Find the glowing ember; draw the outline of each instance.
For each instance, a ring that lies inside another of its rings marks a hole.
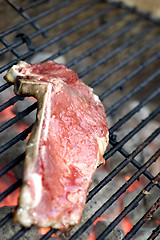
[[[121,226],[125,234],[126,234],[131,230],[133,226],[131,222],[127,216],[121,221]]]
[[[106,219],[106,218],[102,216],[98,218],[94,221],[93,225],[95,226],[97,223],[97,222],[102,221]]]
[[[5,109],[1,112],[0,120],[1,124],[3,122],[5,122],[9,120],[14,117],[15,117],[15,114],[12,112],[13,106],[11,106]]]
[[[127,216],[125,216],[121,222],[121,226],[125,234],[126,234],[130,231],[133,226],[131,222]],[[119,200],[119,211],[122,212],[123,210],[122,197],[123,199],[124,193],[123,196],[122,194],[118,200]]]
[[[130,193],[143,186],[144,186],[144,183],[142,179],[141,178],[138,182],[137,179],[133,184],[132,183],[128,189],[127,189],[125,193],[120,196],[118,200],[119,202],[119,209],[121,213],[123,211],[123,207],[122,200],[124,196],[128,193]],[[131,230],[133,226],[130,220],[126,215],[121,222],[121,226],[125,234],[126,234]],[[131,178],[129,176],[125,176],[125,180],[127,181]]]
[[[137,180],[132,184],[130,186],[126,191],[126,192],[121,195],[118,200],[119,202],[119,210],[120,214],[122,212],[124,208],[122,202],[124,196],[128,193],[130,193],[136,190],[137,189],[142,188],[140,187],[144,186],[144,182],[143,179],[138,180],[140,181]],[[125,216],[121,222],[120,224],[122,229],[123,229],[124,234],[126,234],[132,229],[133,225],[131,221],[128,217],[129,216]],[[97,218],[94,222],[93,224],[94,226],[91,236],[87,239],[89,240],[96,240],[95,233],[95,227],[97,223],[97,222],[105,220],[106,218],[102,216],[102,217]],[[131,178],[128,176],[127,176],[125,177],[125,181],[127,181]]]
[[[13,172],[12,171],[8,171],[7,173],[3,175],[0,179],[0,189],[1,193],[5,191],[7,189],[13,184],[17,181]],[[19,188],[17,189],[13,192],[10,194],[5,198],[3,200],[0,204],[0,207],[7,206],[16,206],[18,201],[19,193]],[[1,170],[1,166],[0,168]]]
[[[96,226],[97,222],[102,221],[106,219],[106,218],[102,216],[98,218],[94,221],[93,225]],[[96,240],[95,233],[95,231],[93,231],[91,235],[88,239],[89,240]]]
[[[128,193],[132,192],[137,189],[145,185],[144,184],[144,183],[142,179],[141,178],[138,182],[137,180],[132,184],[130,186],[126,191],[126,193]],[[131,178],[129,176],[125,176],[125,180],[127,181]]]
[[[94,231],[92,234],[88,239],[89,240],[96,240]]]
[[[45,235],[47,233],[52,229],[50,228],[40,228],[39,231],[40,236],[41,235]],[[52,237],[60,238],[59,237],[58,235],[57,237],[57,235],[53,233],[51,236]]]
[[[15,107],[11,106],[7,108],[2,111],[0,117],[0,123],[2,123],[2,124],[8,121],[16,116],[13,112],[13,108]],[[15,131],[16,130],[18,133],[23,131],[28,127],[20,121],[16,122],[13,126]]]
[[[14,172],[10,170],[0,178],[0,191],[1,193],[7,190],[10,186],[14,184],[17,180],[15,177]],[[0,207],[7,206],[13,206],[17,205],[19,194],[19,188],[7,196],[0,204]],[[13,112],[13,106],[9,106],[9,107],[5,109],[1,112],[0,119],[0,123],[4,124],[4,123],[13,118],[16,116]],[[19,121],[13,125],[14,130],[18,133],[24,131],[27,127],[27,126]],[[2,169],[1,166],[0,169]]]

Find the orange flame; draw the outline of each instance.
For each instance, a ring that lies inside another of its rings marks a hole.
[[[48,230],[49,232],[51,228],[40,228],[39,231],[40,236],[41,235],[46,235],[44,234],[48,233]],[[51,236],[52,237],[60,238],[59,237],[59,236],[53,233]]]
[[[94,221],[93,225],[96,226],[97,222],[102,221],[106,219],[104,216],[102,216],[98,218]],[[89,240],[96,240],[96,239],[95,235],[94,230],[91,235],[88,239]]]
[[[95,220],[93,224],[95,227],[97,223],[97,222],[102,221],[106,219],[104,216],[101,216]]]
[[[0,178],[0,191],[3,192],[7,189],[14,183],[17,181],[13,172],[13,171],[9,170],[11,171],[9,171]],[[16,206],[18,201],[19,193],[19,188],[17,189],[13,192],[10,194],[5,198],[3,200],[0,204],[0,207],[7,206]],[[1,170],[1,166],[0,168]]]
[[[121,226],[125,234],[126,234],[131,230],[133,226],[131,222],[127,216],[121,221]]]
[[[89,240],[96,240],[94,231],[92,234],[88,239]]]
[[[11,171],[9,171],[1,177],[0,178],[0,191],[1,193],[8,189],[11,185],[15,183],[17,180],[15,177],[14,172],[10,170]],[[3,200],[0,204],[0,207],[7,206],[13,206],[17,205],[19,194],[19,188],[10,194],[5,198]],[[2,124],[11,119],[15,117],[15,115],[13,112],[13,106],[9,106],[9,107],[5,109],[1,112],[0,119],[0,123],[2,123]],[[27,127],[27,126],[19,121],[13,125],[14,131],[15,129],[18,133],[24,131]],[[1,166],[0,169],[2,169]]]
[[[11,119],[15,117],[16,116],[13,112],[13,108],[14,108],[13,106],[9,106],[9,107],[5,109],[1,112],[0,119],[0,123],[2,123],[6,122]],[[28,126],[24,124],[20,121],[16,122],[13,126],[14,128],[18,133],[24,131],[27,127]]]
[[[127,216],[125,216],[121,222],[121,226],[125,234],[126,234],[131,230],[133,226],[131,222]],[[119,202],[119,209],[121,213],[123,210],[122,197],[123,199],[124,194],[122,195],[121,196],[118,200]]]
[[[1,112],[0,121],[1,122],[5,122],[14,117],[15,117],[15,114],[12,112],[13,106],[9,106],[9,107],[5,109]]]
[[[137,189],[141,187],[142,186],[144,186],[144,183],[142,179],[138,180],[140,181],[136,180],[135,182],[132,182],[134,183],[130,185],[130,186],[126,191],[126,193],[128,193],[132,192]],[[127,181],[131,178],[129,176],[125,176],[125,180]]]
[[[144,186],[144,183],[142,179],[141,178],[138,182],[137,180],[132,184],[131,184],[129,188],[128,188],[124,194],[122,194],[118,200],[119,200],[119,208],[121,209],[119,209],[121,213],[123,211],[123,207],[122,200],[124,196],[128,193],[130,193],[134,191],[142,186]],[[130,220],[126,215],[121,222],[121,226],[125,234],[126,234],[131,230],[133,226]],[[131,178],[129,176],[125,176],[125,180],[127,181]]]

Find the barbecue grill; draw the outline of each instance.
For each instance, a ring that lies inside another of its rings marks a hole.
[[[12,171],[17,179],[3,190],[1,190],[0,198],[2,202],[19,188],[22,183],[22,167],[27,136],[31,132],[32,124],[35,120],[36,102],[13,94],[13,85],[5,81],[4,75],[9,68],[20,60],[24,60],[30,63],[38,61],[55,60],[65,63],[68,67],[78,72],[80,78],[98,94],[105,107],[109,125],[110,143],[104,156],[106,162],[105,166],[99,167],[93,179],[93,184],[89,192],[82,222],[70,231],[70,236],[60,234],[61,239],[96,239],[100,240],[105,239],[157,239],[160,232],[159,208],[160,202],[160,185],[159,178],[160,154],[158,138],[160,131],[159,124],[160,116],[159,96],[160,92],[159,79],[160,71],[159,67],[160,47],[160,21],[145,13],[140,12],[135,8],[130,8],[122,3],[96,0],[78,1],[73,0],[59,1],[39,0],[33,1],[7,0],[1,4],[4,8],[5,22],[1,25],[2,31],[0,35],[1,75],[0,97],[1,123],[0,129],[1,133],[0,160],[0,181]],[[39,234],[36,227],[25,229],[18,224],[12,222],[12,207],[3,206],[0,210],[0,231],[1,239],[54,239],[53,234],[59,235],[58,230],[50,229],[43,236]],[[126,233],[121,223],[128,219],[132,225]],[[98,227],[99,232],[97,236],[95,221],[108,223],[102,228]],[[115,238],[110,234],[122,232]],[[115,206],[121,202],[118,206],[122,205],[119,212]],[[94,237],[91,238],[94,230]],[[135,184],[139,184],[136,189]]]

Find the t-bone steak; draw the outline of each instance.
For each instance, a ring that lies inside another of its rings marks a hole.
[[[40,227],[52,227],[58,229],[64,230],[71,226],[78,224],[81,219],[85,204],[88,190],[92,182],[92,178],[97,166],[104,163],[103,155],[108,143],[108,130],[104,108],[97,95],[93,94],[93,90],[82,82],[78,77],[77,73],[69,69],[65,65],[50,61],[31,65],[21,60],[17,65],[13,65],[6,75],[7,80],[14,83],[15,93],[24,96],[34,96],[38,102],[37,116],[27,145],[24,164],[23,181],[20,193],[19,202],[14,214],[14,220],[22,224],[23,226],[28,227],[34,224]]]

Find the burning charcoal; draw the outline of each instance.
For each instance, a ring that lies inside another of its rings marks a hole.
[[[118,142],[122,139],[130,132],[144,119],[149,116],[151,110],[150,108],[145,106],[139,111],[128,121],[117,130],[117,140]],[[138,137],[136,135],[129,140],[124,146],[124,149],[129,150],[129,149],[133,151],[137,147],[151,135],[153,131],[159,127],[159,125],[158,121],[153,121],[148,123],[147,127],[142,129]],[[155,151],[159,149],[159,140],[157,137],[152,143],[148,145],[145,149],[138,154],[135,158],[141,165],[145,163],[147,159],[154,154]],[[119,110],[117,114],[119,115],[119,119],[125,115],[136,107],[140,103],[137,101],[131,101],[129,102],[128,103],[127,108],[123,108],[123,110]],[[114,168],[121,162],[125,159],[124,158],[118,154],[114,154],[112,157],[112,161],[109,162],[109,168],[113,169]],[[135,172],[135,167],[131,164],[130,163],[120,172],[123,174],[127,174],[131,173],[131,174]],[[156,175],[159,171],[159,163],[160,162],[156,161],[156,166],[153,164],[150,169],[151,173],[151,174]]]
[[[92,225],[84,232],[83,233],[81,236],[79,236],[77,240],[95,240],[94,226]],[[65,238],[61,233],[60,237],[62,237],[62,240],[68,240],[71,238],[68,236]]]
[[[13,113],[17,115],[20,111],[21,112],[30,106],[35,102],[35,99],[34,98],[30,99],[32,98],[26,98],[22,101],[18,101],[15,105],[12,111],[13,111]],[[35,122],[36,116],[36,110],[33,111],[28,115],[21,119],[21,122],[26,125],[29,126]]]
[[[27,140],[23,141],[20,141],[15,144],[0,155],[0,166],[2,167],[6,166],[6,165],[17,157],[25,151],[25,143]],[[1,135],[0,139],[1,145],[4,145],[6,143],[18,134],[18,133],[13,127],[11,131],[4,131]],[[17,166],[13,168],[16,177],[19,178],[22,176],[22,161],[20,164],[16,165]]]
[[[47,234],[51,229],[52,228],[39,228],[38,233],[40,236],[43,235]],[[60,236],[59,238],[60,231],[57,230],[55,235],[55,233],[54,233],[50,236],[55,238],[53,239],[55,240],[61,240]]]
[[[22,227],[18,224],[12,222],[14,221],[9,220],[5,225],[0,228],[0,239],[2,239],[1,236],[3,236],[3,240],[7,240],[12,238],[21,228]],[[32,231],[29,231],[24,234],[26,235],[23,235],[23,240],[31,239],[35,239],[35,236],[37,236],[37,230],[39,230],[35,227],[32,227]],[[12,208],[10,207],[4,207],[0,208],[0,219],[4,218],[7,215],[12,211]]]
[[[10,99],[13,95],[13,86],[10,87],[6,89],[0,93],[0,105],[4,103]],[[2,74],[4,75],[0,75],[0,84],[1,86],[7,82],[4,80],[4,76],[6,75],[7,71],[6,71]],[[0,120],[1,122],[1,117]]]
[[[87,210],[91,204],[91,211],[95,212],[98,206],[99,209],[113,194],[114,194],[115,188],[117,189],[122,185],[123,179],[121,179],[113,178],[112,181],[111,181],[96,194],[88,204],[87,206]],[[92,184],[91,189],[93,188],[109,174],[109,171],[108,173],[106,169],[105,171],[105,166],[101,166],[96,172],[94,175]],[[105,217],[111,221],[116,217],[119,212],[119,202],[117,201],[116,200],[104,214]]]
[[[17,232],[21,229],[20,225],[16,224],[13,224],[13,222],[11,222],[11,220],[7,222],[4,226],[0,228],[0,236],[3,236],[3,240],[7,240],[9,239]],[[10,213],[12,208],[10,207],[4,207],[0,208],[0,219],[4,218],[4,217]]]
[[[123,239],[124,235],[124,233],[122,229],[118,227],[114,228],[114,229],[107,237],[106,236],[104,240],[119,240]],[[102,220],[104,221],[98,221],[95,227],[95,237],[98,238],[101,233],[105,230],[110,223],[111,222],[106,221]]]
[[[148,193],[150,194],[145,194],[143,198],[139,203],[139,204],[134,210],[133,212],[132,210],[128,216],[128,217],[134,226],[135,221],[136,222],[137,222],[154,203],[154,201],[156,198],[160,193],[159,189],[155,188],[154,188]],[[142,187],[138,188],[133,191],[128,193],[123,196],[122,201],[123,209],[137,196],[141,189],[141,188]],[[153,216],[155,223],[158,219],[159,221],[159,211],[155,211],[153,215]],[[152,224],[150,220],[148,223],[149,227],[152,227]],[[141,193],[143,193],[144,191]]]
[[[139,230],[135,235],[133,238],[133,240],[137,240],[148,239],[148,238],[154,229],[155,228],[149,227],[143,227],[140,229]],[[158,238],[156,239],[158,240]]]
[[[77,226],[74,227],[71,231],[71,235],[75,233],[77,229],[85,223],[88,219],[90,217],[107,201],[110,197],[114,194],[115,188],[117,189],[122,185],[123,179],[116,180],[118,179],[114,178],[113,179],[112,181],[111,181],[103,188],[86,204],[84,212],[82,218],[81,223]],[[91,187],[89,191],[90,192],[92,188],[94,188],[97,184],[99,182],[105,178],[108,174],[108,173],[104,166],[102,166],[98,168],[93,177],[93,182]],[[115,201],[112,205],[103,215],[104,219],[109,219],[109,221],[112,221],[119,213],[119,202],[117,201]],[[80,240],[88,239],[89,238],[95,223],[94,223],[89,230],[85,231],[82,236],[83,237],[78,239]],[[69,239],[64,236],[63,239]]]

